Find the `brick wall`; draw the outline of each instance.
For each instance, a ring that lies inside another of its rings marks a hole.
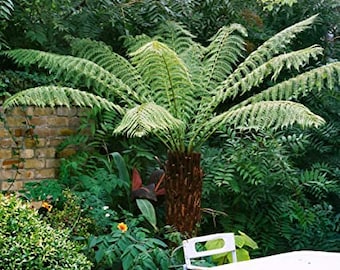
[[[21,190],[25,181],[29,181],[55,178],[58,170],[59,158],[72,154],[75,150],[71,148],[67,148],[56,157],[56,147],[68,136],[77,132],[84,110],[77,108],[73,108],[69,109],[64,107],[53,108],[45,108],[29,107],[25,109],[17,108],[7,112],[4,117],[5,121],[0,121],[0,190]],[[3,115],[0,106],[0,114]]]

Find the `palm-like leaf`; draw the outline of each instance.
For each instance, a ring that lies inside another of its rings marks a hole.
[[[16,94],[7,99],[3,106],[4,110],[16,106],[26,106],[31,105],[40,107],[44,107],[48,106],[50,107],[61,106],[72,107],[70,106],[92,107],[97,107],[108,110],[114,110],[123,115],[124,111],[122,107],[111,102],[106,99],[99,96],[72,88],[52,86],[43,86],[39,87],[27,89]]]
[[[334,62],[318,68],[313,69],[297,76],[282,82],[278,83],[256,95],[253,96],[238,104],[237,106],[240,107],[262,100],[286,100],[295,98],[302,95],[306,95],[307,93],[316,89],[316,90],[320,91],[325,88],[329,89],[333,89],[336,84],[337,86],[340,82],[340,62]]]
[[[204,77],[204,83],[203,87],[210,90],[216,88],[217,85],[227,78],[232,72],[234,67],[238,61],[244,51],[244,41],[239,35],[235,35],[232,33],[237,31],[243,35],[241,36],[247,36],[246,29],[242,26],[237,24],[233,24],[228,27],[222,27],[217,33],[211,40],[211,42],[206,51],[204,62],[204,69],[203,73]]]
[[[118,126],[114,132],[117,133],[124,133],[130,137],[139,137],[144,136],[150,133],[153,133],[159,136],[161,140],[165,143],[171,148],[179,146],[177,141],[170,138],[177,136],[172,136],[172,134],[177,132],[182,133],[185,126],[181,120],[175,118],[165,109],[161,106],[159,106],[154,103],[146,103],[131,109],[127,111],[121,122]],[[166,141],[162,138],[164,137],[168,140]]]
[[[185,64],[174,51],[164,44],[157,41],[152,41],[143,46],[132,54],[132,61],[144,80],[146,84],[150,85],[152,97],[157,104],[161,104],[177,118],[188,119],[192,114],[192,104],[190,96],[192,95],[192,84],[190,78],[189,72]]]
[[[133,90],[114,75],[95,63],[91,61],[81,58],[69,56],[58,55],[51,53],[43,52],[35,50],[18,49],[4,53],[8,56],[14,59],[18,63],[26,66],[36,64],[40,67],[48,69],[52,73],[54,73],[57,78],[72,82],[72,83],[77,84],[83,83],[88,87],[94,90],[96,94],[112,99],[117,96],[129,105],[133,104],[133,100],[137,102],[138,98]]]
[[[264,129],[271,128],[275,130],[281,128],[289,126],[294,124],[298,124],[303,127],[313,126],[317,127],[325,123],[324,119],[313,113],[306,107],[302,104],[289,101],[262,101],[243,106],[237,106],[225,112],[214,117],[208,121],[193,133],[190,133],[191,139],[188,148],[193,149],[200,146],[210,136],[216,131],[225,125],[230,125],[236,128],[245,129]]]
[[[147,85],[144,84],[140,75],[130,62],[123,57],[118,54],[113,52],[110,47],[101,42],[98,42],[87,39],[72,39],[71,43],[72,51],[77,57],[86,59],[93,62],[97,64],[110,73],[116,75],[114,76],[118,78],[126,85],[127,85],[136,92],[136,94],[140,97],[148,93]]]

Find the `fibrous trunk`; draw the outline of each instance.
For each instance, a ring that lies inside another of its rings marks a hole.
[[[196,234],[196,225],[199,223],[201,215],[200,209],[201,205],[202,185],[202,181],[203,175],[200,163],[201,156],[200,153],[192,153],[188,154],[175,152],[168,152],[168,159],[166,165],[166,179],[165,183],[167,210],[167,224],[174,225],[178,231],[188,234],[192,236]]]

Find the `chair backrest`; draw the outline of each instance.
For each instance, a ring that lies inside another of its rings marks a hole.
[[[195,269],[192,264],[191,259],[192,259],[214,255],[230,252],[232,253],[232,261],[237,262],[236,254],[235,239],[233,233],[218,233],[220,234],[215,234],[197,237],[189,239],[183,241],[183,249],[184,253],[185,265],[184,269]],[[197,251],[196,246],[197,243],[203,243],[212,240],[217,240],[221,238],[224,242],[223,247],[211,250]]]

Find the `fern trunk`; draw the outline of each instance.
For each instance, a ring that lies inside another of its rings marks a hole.
[[[167,223],[176,227],[178,231],[188,234],[192,236],[196,234],[196,226],[201,217],[201,209],[202,181],[203,175],[200,163],[201,157],[201,153],[190,153],[190,154],[174,152],[168,152],[168,160],[166,165],[167,169],[167,178],[165,183],[166,193],[167,212],[166,215]]]

